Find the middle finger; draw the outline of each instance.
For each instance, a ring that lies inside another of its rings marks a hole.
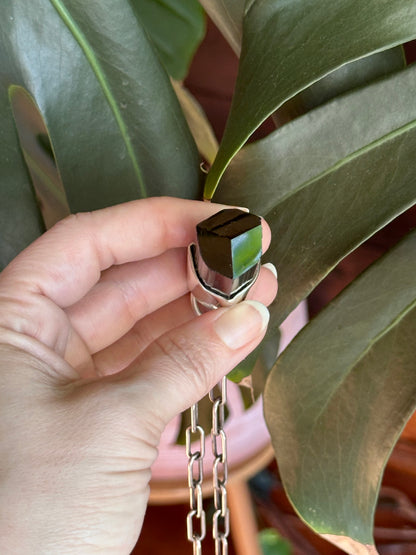
[[[127,333],[136,322],[148,314],[173,301],[187,292],[186,257],[186,248],[170,249],[159,256],[153,258],[112,267],[104,272],[98,282],[83,299],[65,310],[74,329],[82,338],[91,354],[95,353],[112,344]]]

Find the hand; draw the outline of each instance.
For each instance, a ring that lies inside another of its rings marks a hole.
[[[258,302],[245,302],[233,308],[217,310],[196,318],[190,307],[186,275],[186,246],[194,240],[195,224],[223,208],[219,205],[165,198],[140,200],[95,212],[71,216],[55,226],[22,252],[0,275],[0,553],[5,554],[130,554],[139,534],[147,502],[151,467],[161,433],[171,418],[198,400],[262,340],[267,322],[267,309]],[[278,288],[273,273],[263,267],[253,296],[264,305],[272,301]],[[270,228],[263,224],[264,250],[270,241]]]

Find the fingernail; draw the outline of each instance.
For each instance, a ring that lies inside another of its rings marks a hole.
[[[273,263],[266,263],[262,265],[264,266],[263,267],[267,269],[272,272],[276,279],[277,277],[277,270]]]
[[[231,349],[235,350],[242,347],[260,335],[266,329],[269,319],[269,311],[264,305],[256,301],[246,300],[226,310],[220,316],[214,323],[214,328],[217,334],[224,343]]]

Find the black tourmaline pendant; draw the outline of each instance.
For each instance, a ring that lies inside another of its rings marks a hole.
[[[261,219],[257,216],[238,209],[226,209],[203,221],[197,225],[197,245],[191,245],[189,251],[189,279],[194,307],[198,313],[222,306],[227,306],[243,299],[256,279],[259,271],[262,251],[262,236]]]

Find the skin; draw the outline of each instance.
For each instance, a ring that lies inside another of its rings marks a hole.
[[[278,287],[273,273],[264,267],[250,295],[256,302],[244,302],[236,308],[217,310],[195,318],[190,306],[186,275],[186,246],[195,239],[195,225],[224,207],[220,205],[166,198],[145,199],[94,212],[76,215],[61,221],[24,251],[0,274],[0,553],[5,554],[130,554],[140,533],[148,497],[151,466],[157,455],[157,446],[164,427],[177,414],[195,402],[259,344],[265,332],[264,309],[274,298]],[[263,222],[264,251],[270,242],[270,228]]]

